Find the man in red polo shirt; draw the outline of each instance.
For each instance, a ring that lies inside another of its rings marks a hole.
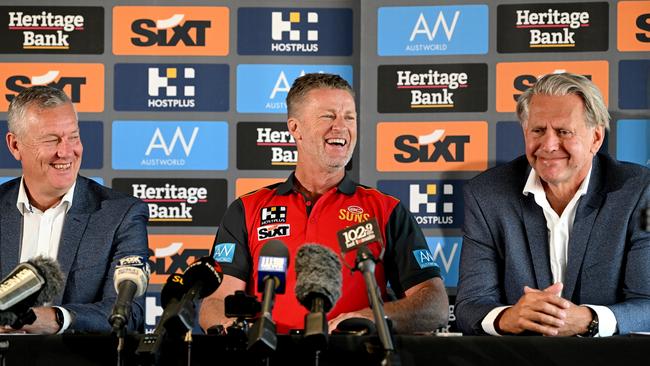
[[[271,238],[286,242],[291,257],[286,279],[286,293],[276,296],[273,317],[279,333],[286,333],[292,329],[302,329],[306,310],[298,301],[293,291],[296,279],[292,264],[299,247],[306,243],[318,243],[338,253],[337,231],[374,217],[378,222],[385,245],[385,258],[376,266],[375,275],[383,296],[387,301],[386,287],[388,283],[398,299],[385,303],[385,313],[392,320],[395,331],[399,333],[430,331],[447,324],[448,316],[448,300],[438,267],[433,261],[422,232],[410,214],[398,199],[352,181],[344,169],[352,156],[357,138],[357,116],[353,92],[349,84],[338,75],[324,74],[307,74],[295,80],[287,96],[288,128],[296,142],[298,153],[296,169],[285,182],[266,187],[239,198],[230,205],[219,227],[212,253],[224,270],[224,279],[218,290],[203,300],[199,317],[200,326],[205,329],[218,325],[229,326],[233,321],[224,316],[224,298],[240,289],[254,295],[260,250]],[[330,330],[335,329],[339,322],[351,317],[374,318],[368,304],[366,287],[362,274],[357,271],[353,273],[343,265],[342,296],[328,314]],[[347,253],[344,258],[348,265],[354,266],[355,251]],[[369,246],[376,258],[382,249],[377,242]]]

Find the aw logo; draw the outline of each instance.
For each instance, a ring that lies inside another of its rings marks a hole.
[[[150,6],[114,6],[113,11],[113,53],[117,55],[156,55],[179,56],[183,55],[200,56],[224,56],[228,54],[229,44],[229,9],[225,7],[208,7],[196,6],[178,7],[166,6],[162,7]]]
[[[468,54],[487,54],[489,29],[488,24],[489,17],[487,5],[461,5],[459,6],[436,6],[380,7],[378,11],[378,55],[383,56],[447,55]]]
[[[0,111],[7,111],[9,104],[18,93],[27,88],[36,85],[47,85],[64,91],[70,98],[75,105],[77,112],[104,112],[104,64],[89,64],[63,63],[59,64],[45,63],[0,63],[0,92],[4,97],[0,99]]]
[[[444,280],[445,287],[456,287],[458,282],[459,261],[462,245],[462,237],[439,237],[426,237],[427,244],[435,262],[440,268],[442,276]]]
[[[382,191],[398,198],[406,204],[418,224],[423,228],[460,228],[464,220],[462,186],[464,181],[458,180],[394,181],[388,180],[380,180],[378,183],[378,189]]]
[[[218,121],[192,122],[170,121],[114,121],[112,125],[112,163],[113,169],[137,170],[226,170],[228,166],[228,122]]]
[[[377,124],[377,170],[382,172],[397,171],[481,171],[487,169],[488,149],[488,132],[487,121],[455,121],[453,122],[381,122]]]
[[[238,8],[238,53],[242,55],[286,55],[329,56],[347,56],[352,54],[353,18],[351,9],[340,9],[336,8],[322,9],[311,9],[303,8],[297,9],[275,8]]]
[[[277,113],[286,114],[286,96],[294,80],[307,73],[327,73],[338,74],[352,85],[352,66],[346,65],[287,65],[265,64],[256,65],[242,64],[237,66],[237,112],[242,113]]]
[[[650,60],[623,60],[619,62],[619,108],[624,109],[641,109],[645,110],[650,109]]]
[[[650,51],[650,1],[619,1],[617,4],[617,40],[618,50],[623,52]]]
[[[175,273],[183,273],[189,265],[201,257],[209,255],[214,241],[214,235],[148,235],[149,247],[149,264],[151,269],[150,284],[164,284],[168,276]]]
[[[496,102],[496,108],[497,112],[515,112],[516,108],[516,102],[520,94],[536,83],[539,78],[547,74],[569,72],[583,75],[592,80],[599,89],[603,96],[605,103],[608,104],[609,96],[609,66],[607,61],[553,61],[549,62],[525,62],[497,63],[496,68],[496,85],[497,89]]]
[[[103,165],[103,124],[99,121],[79,121],[79,127],[81,140],[84,147],[81,169],[102,169]],[[19,161],[15,160],[6,147],[0,148],[0,169],[21,169]],[[8,131],[7,121],[0,121],[0,136],[5,136]]]
[[[234,256],[236,248],[236,243],[219,243],[214,246],[212,253],[212,255],[215,261],[223,263],[232,263],[234,259]]]
[[[133,111],[227,111],[229,107],[229,66],[222,64],[147,64],[117,63],[115,67],[115,92],[114,97],[116,110]]]
[[[617,121],[617,134],[616,155],[617,159],[636,163],[650,168],[650,119],[625,119]]]

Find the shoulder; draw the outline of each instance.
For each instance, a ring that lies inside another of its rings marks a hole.
[[[22,178],[18,177],[13,179],[12,179],[0,185],[0,197],[3,197],[10,194],[17,194],[21,179]]]
[[[128,194],[104,186],[92,180],[82,176],[79,176],[76,183],[75,195],[73,200],[79,200],[84,203],[91,206],[95,203],[98,207],[109,208],[107,207],[120,208],[127,208],[139,204],[145,206],[147,205],[140,199]]]
[[[605,186],[611,191],[622,189],[631,190],[644,190],[650,183],[650,168],[634,163],[619,161],[606,154],[598,154],[597,157],[599,173],[598,177],[602,182],[606,182]]]
[[[494,167],[484,172],[469,180],[465,184],[465,190],[488,192],[492,193],[517,191],[520,192],[523,188],[530,170],[528,162],[525,156],[521,156],[505,164]]]

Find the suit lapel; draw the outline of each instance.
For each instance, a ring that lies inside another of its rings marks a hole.
[[[550,258],[549,254],[547,225],[542,210],[536,203],[532,194],[521,197],[521,202],[524,225],[526,229],[528,244],[533,265],[534,275],[537,281],[536,285],[539,290],[548,287],[552,282],[552,277],[550,269]]]
[[[5,198],[0,205],[2,212],[0,223],[0,275],[4,278],[12,269],[16,267],[19,262],[20,255],[19,253],[21,245],[20,241],[22,233],[22,217],[16,206],[19,182],[10,193],[5,195]]]

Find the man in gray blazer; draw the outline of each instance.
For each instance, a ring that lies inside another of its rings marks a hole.
[[[20,263],[39,255],[57,259],[65,278],[63,291],[49,304],[34,308],[36,319],[33,324],[25,325],[20,331],[30,333],[51,334],[69,331],[99,332],[110,331],[108,318],[116,298],[113,281],[116,263],[122,258],[135,255],[144,257],[148,255],[147,229],[148,210],[146,204],[136,198],[116,192],[78,175],[83,151],[76,112],[69,98],[61,91],[47,86],[34,86],[23,91],[12,100],[8,114],[9,131],[6,136],[7,145],[12,155],[21,162],[23,176],[0,185],[0,276],[5,277]],[[133,303],[128,330],[142,329],[144,314],[143,299],[138,299]],[[0,332],[14,331],[5,326]]]
[[[609,124],[609,115],[600,93],[591,81],[582,76],[570,74],[552,74],[542,78],[518,98],[517,113],[524,132],[526,155],[479,175],[465,185],[465,220],[455,312],[459,329],[467,334],[540,334],[548,336],[603,336],[650,330],[650,234],[641,227],[641,214],[650,204],[650,169],[638,165],[620,162],[598,152]]]

